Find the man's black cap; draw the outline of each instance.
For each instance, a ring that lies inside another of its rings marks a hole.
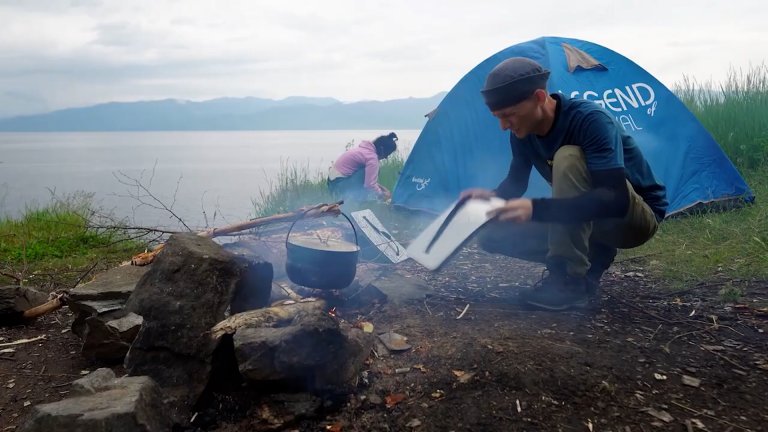
[[[486,79],[485,85],[481,92],[488,107],[492,112],[520,103],[530,96],[538,89],[546,89],[546,85],[550,72],[531,59],[520,57],[514,57],[503,61],[490,72]]]

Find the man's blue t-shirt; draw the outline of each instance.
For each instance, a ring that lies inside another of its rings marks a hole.
[[[667,204],[665,187],[656,179],[649,165],[634,140],[612,116],[592,101],[580,99],[567,99],[558,94],[552,94],[557,102],[555,118],[552,129],[544,136],[531,134],[520,140],[512,134],[510,139],[513,157],[523,159],[513,162],[513,166],[533,165],[548,182],[552,181],[552,161],[557,150],[563,145],[575,145],[582,148],[586,159],[587,169],[591,172],[613,169],[623,168],[626,176],[633,188],[651,208],[659,220],[665,216]]]

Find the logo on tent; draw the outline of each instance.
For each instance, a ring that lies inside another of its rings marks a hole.
[[[631,113],[629,113],[630,109],[636,109],[648,107],[644,112],[649,116],[654,116],[657,106],[656,93],[651,85],[641,82],[636,82],[623,88],[615,87],[600,91],[589,90],[583,91],[575,90],[570,93],[570,98],[580,98],[595,102],[603,108],[618,113],[624,113],[615,116],[616,120],[628,131],[642,130]]]
[[[424,189],[428,186],[431,179],[432,178],[423,178],[412,176],[411,181],[416,184],[416,190],[420,191]]]

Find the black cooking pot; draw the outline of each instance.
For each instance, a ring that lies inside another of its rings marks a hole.
[[[329,239],[324,241],[319,238],[305,237],[298,237],[290,238],[291,231],[300,218],[293,222],[286,237],[286,248],[287,252],[286,271],[288,278],[295,284],[311,288],[327,290],[332,289],[341,289],[349,286],[354,279],[358,260],[359,249],[357,234],[353,223],[345,214],[341,213],[351,225],[354,233],[355,244],[342,240]]]

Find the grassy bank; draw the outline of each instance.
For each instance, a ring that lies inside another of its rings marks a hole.
[[[87,221],[91,214],[90,200],[85,196],[68,198],[65,202],[58,202],[45,207],[28,209],[22,217],[15,219],[0,219],[0,283],[22,283],[49,288],[71,287],[86,270],[95,265],[95,270],[108,268],[128,259],[134,254],[141,251],[143,246],[138,242],[126,240],[125,235],[119,230],[92,229]]]
[[[754,204],[734,211],[702,213],[664,221],[654,239],[639,248],[622,251],[617,260],[630,263],[637,262],[655,276],[663,278],[672,289],[686,287],[697,283],[730,279],[768,279],[768,200],[768,168],[749,172],[746,178],[758,198]]]

